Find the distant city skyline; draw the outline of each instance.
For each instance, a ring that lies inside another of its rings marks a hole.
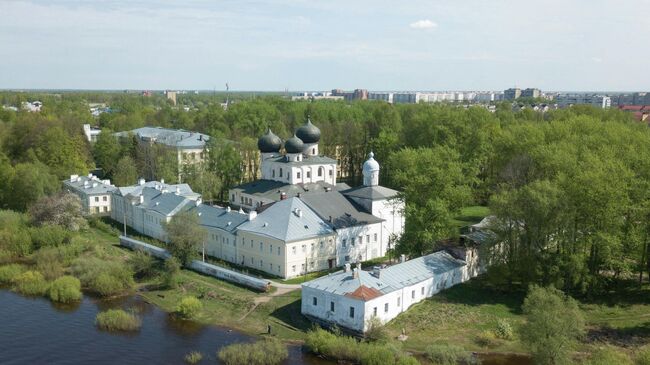
[[[371,90],[503,90],[514,86],[559,91],[644,91],[650,87],[650,74],[647,70],[650,49],[643,47],[650,29],[646,14],[650,11],[650,0],[549,1],[535,5],[513,0],[491,1],[414,0],[403,4],[379,0],[372,1],[244,0],[237,1],[107,0],[89,2],[78,0],[6,0],[0,2],[0,89],[224,90],[226,81],[234,91],[312,91],[361,88]]]

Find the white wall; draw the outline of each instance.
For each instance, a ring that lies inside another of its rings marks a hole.
[[[367,225],[343,228],[336,229],[337,237],[337,255],[338,265],[341,266],[348,262],[357,262],[360,255],[362,262],[377,257],[381,257],[385,252],[385,248],[382,248],[382,223],[375,223]],[[351,243],[354,237],[354,245]],[[358,242],[360,237],[362,242]],[[345,260],[347,256],[350,260]]]
[[[336,295],[316,289],[307,287],[303,287],[302,292],[301,313],[322,319],[322,320],[335,323],[340,326],[352,329],[360,332],[364,330],[365,322],[364,305],[363,301],[339,295]],[[354,307],[354,318],[350,318],[350,307]],[[331,302],[334,302],[334,312],[331,311]],[[317,297],[317,303],[315,306],[312,299]]]

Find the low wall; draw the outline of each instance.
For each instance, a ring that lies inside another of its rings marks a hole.
[[[270,282],[266,280],[250,276],[221,267],[197,260],[193,260],[188,266],[192,270],[226,281],[261,291],[267,291],[270,287]],[[133,250],[140,250],[148,253],[157,258],[165,260],[171,257],[171,254],[166,250],[162,248],[137,240],[120,235],[120,245],[127,247]]]

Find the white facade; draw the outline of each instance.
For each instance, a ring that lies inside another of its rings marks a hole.
[[[110,180],[102,180],[91,174],[87,176],[71,175],[69,179],[63,182],[64,189],[78,196],[81,200],[83,213],[86,215],[110,215],[112,208],[112,193],[116,188],[110,184]]]

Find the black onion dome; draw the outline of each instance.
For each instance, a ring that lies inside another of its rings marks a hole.
[[[269,128],[266,134],[258,139],[258,149],[263,153],[279,152],[282,145],[282,140],[276,135],[272,132],[270,128]]]
[[[302,140],[295,135],[294,136],[285,141],[285,148],[287,153],[301,153],[303,152],[304,144]]]
[[[315,143],[319,142],[321,133],[318,127],[312,124],[310,119],[308,116],[306,123],[296,130],[296,136],[301,139],[305,143]]]

